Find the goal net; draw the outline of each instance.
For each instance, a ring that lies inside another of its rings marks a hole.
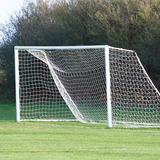
[[[18,121],[29,121],[33,120],[44,121],[73,121],[77,120],[82,122],[101,123],[108,123],[110,127],[113,124],[128,124],[160,126],[160,95],[159,93],[148,76],[135,52],[133,51],[115,48],[107,46],[82,46],[74,47],[70,46],[66,47],[27,47],[15,47],[16,88],[17,120]]]

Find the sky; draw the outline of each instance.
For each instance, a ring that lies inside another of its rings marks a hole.
[[[24,0],[0,0],[0,24],[4,24],[9,21],[9,17],[16,11],[19,11],[22,6],[24,2]]]
[[[20,10],[22,7],[23,6],[29,3],[30,2],[36,2],[36,0],[0,0],[0,28],[2,23],[2,25],[4,25],[9,22],[9,20],[12,14],[13,15],[15,14],[13,13],[20,11]],[[1,42],[3,35],[3,34],[0,29],[0,42]]]

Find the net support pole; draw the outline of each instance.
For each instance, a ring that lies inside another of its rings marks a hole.
[[[14,52],[15,56],[15,89],[16,103],[16,119],[19,123],[20,119],[20,101],[19,86],[19,68],[18,53],[18,49],[15,48]]]
[[[111,101],[111,96],[110,81],[110,72],[109,57],[109,46],[106,45],[105,48],[105,64],[106,78],[106,92],[107,106],[107,112],[108,126],[109,128],[112,127],[112,116]]]

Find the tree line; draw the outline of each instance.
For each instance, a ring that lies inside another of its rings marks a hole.
[[[98,45],[105,44],[117,47],[135,50],[138,54],[145,68],[151,77],[156,86],[160,89],[160,0],[72,0],[68,1],[40,0],[36,2],[31,1],[22,7],[20,11],[14,14],[10,19],[9,24],[1,25],[0,29],[3,34],[0,46],[0,99],[14,99],[14,46],[42,46],[87,45]]]

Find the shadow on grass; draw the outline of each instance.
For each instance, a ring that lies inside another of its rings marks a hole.
[[[0,121],[5,120],[15,121],[16,119],[16,105],[14,104],[0,104]]]

